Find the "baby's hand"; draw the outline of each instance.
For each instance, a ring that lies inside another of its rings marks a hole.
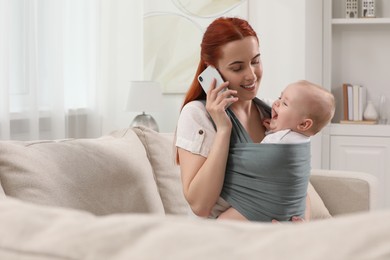
[[[270,125],[271,119],[270,118],[266,118],[262,120],[264,121],[262,122],[265,127],[267,130],[272,130],[270,129]]]

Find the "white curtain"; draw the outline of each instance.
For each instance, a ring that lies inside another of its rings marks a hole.
[[[142,49],[136,52],[128,50],[135,47],[130,44],[126,46],[117,43],[129,41],[128,37],[142,41],[142,27],[133,24],[142,24],[142,15],[136,15],[143,12],[142,1],[111,0],[0,0],[0,139],[34,140],[39,139],[54,139],[74,137],[95,137],[114,129],[128,124],[123,107],[126,101],[121,98],[127,96],[128,82],[138,78],[130,72],[143,73],[137,68],[143,57],[138,55]],[[120,59],[125,57],[130,62],[125,62]]]

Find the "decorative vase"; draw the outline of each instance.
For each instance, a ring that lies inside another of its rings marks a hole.
[[[378,114],[372,101],[370,100],[369,100],[365,109],[363,115],[364,120],[377,120],[378,118]]]
[[[379,100],[379,124],[387,124],[388,117],[387,108],[387,104],[386,97],[385,95],[381,95]]]

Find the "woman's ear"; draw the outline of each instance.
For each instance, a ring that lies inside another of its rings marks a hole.
[[[308,131],[313,125],[313,120],[308,118],[304,119],[298,126],[298,129],[301,131]]]

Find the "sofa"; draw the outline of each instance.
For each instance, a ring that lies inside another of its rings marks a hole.
[[[305,259],[390,259],[390,211],[377,208],[377,180],[371,175],[360,172],[337,171],[312,169],[308,191],[311,201],[312,221],[301,223],[282,223],[278,224],[205,219],[193,215],[183,195],[179,168],[174,162],[173,133],[158,133],[148,128],[139,126],[115,131],[99,138],[25,141],[0,141],[0,259]]]

